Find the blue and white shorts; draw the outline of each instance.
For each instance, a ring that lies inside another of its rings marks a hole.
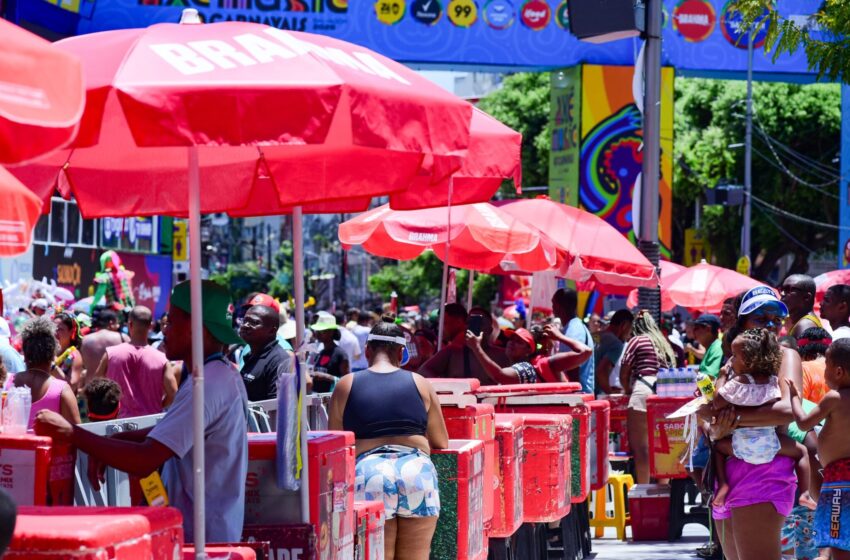
[[[410,518],[439,516],[440,504],[436,470],[428,455],[421,450],[404,446],[386,445],[362,454],[357,458],[355,470],[355,499],[382,501],[384,505],[386,518],[402,517]]]

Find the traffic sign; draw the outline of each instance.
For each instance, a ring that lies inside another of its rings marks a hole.
[[[737,263],[736,269],[738,273],[749,276],[750,275],[751,263],[749,256],[744,255],[740,258]]]
[[[173,261],[184,261],[188,260],[188,250],[187,227],[187,223],[184,221],[175,221],[173,225],[174,229],[173,234]]]

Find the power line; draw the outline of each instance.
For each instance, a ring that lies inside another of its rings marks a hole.
[[[774,161],[756,148],[752,148],[753,152],[759,156],[769,165],[781,172],[785,173],[785,169],[781,165],[777,165]],[[802,185],[815,191],[825,196],[840,200],[840,196],[813,185],[801,182]],[[792,180],[797,178],[791,176]]]
[[[813,253],[815,252],[786,230],[762,207],[757,202],[756,208],[761,211],[762,215],[782,233],[786,237],[800,247],[809,253]]]
[[[850,227],[831,224],[820,222],[791,213],[781,209],[751,194],[752,201],[754,201],[775,214],[780,215],[789,219],[810,225],[827,229],[839,231],[840,230],[850,231]]]
[[[840,178],[838,175],[835,178],[820,184],[808,182],[794,174],[782,161],[773,145],[769,136],[762,132],[761,135],[770,150],[776,161],[784,173],[796,181],[806,186],[814,188],[819,188],[835,184],[839,182]]]

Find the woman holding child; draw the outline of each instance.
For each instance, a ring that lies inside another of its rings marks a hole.
[[[738,458],[734,452],[724,460],[725,482],[728,492],[712,510],[726,559],[731,560],[780,559],[780,531],[786,518],[795,504],[796,480],[795,459],[777,451],[773,458],[757,465]],[[778,390],[780,398],[765,399],[761,406],[739,406],[732,404],[719,409],[707,404],[700,412],[700,417],[709,423],[709,433],[714,442],[730,436],[736,428],[787,426],[793,420],[789,403],[786,378],[801,386],[801,361],[796,351],[781,347],[781,357],[775,361],[779,364],[774,387]],[[730,342],[746,331],[762,328],[776,335],[787,313],[787,308],[768,287],[757,287],[748,291],[736,301],[738,322],[725,336]],[[722,370],[718,383],[720,387],[736,375],[728,363]],[[736,382],[746,384],[749,379],[743,376]]]

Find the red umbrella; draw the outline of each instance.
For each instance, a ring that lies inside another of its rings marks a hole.
[[[557,247],[565,256],[560,273],[567,278],[581,282],[595,281],[599,286],[655,287],[657,283],[654,266],[625,237],[599,217],[580,209],[555,202],[545,197],[501,201],[494,203],[501,209],[541,232],[554,241]]]
[[[826,292],[831,286],[841,284],[850,284],[850,269],[839,269],[821,274],[814,278],[816,286],[816,298],[818,305],[823,299]]]
[[[661,311],[669,311],[677,306],[670,298],[669,294],[664,288],[667,282],[674,276],[686,270],[688,267],[667,261],[660,261],[659,265],[661,273],[660,277],[661,295]],[[630,308],[636,308],[638,305],[638,290],[634,289],[628,292],[627,306]]]
[[[32,231],[40,215],[42,206],[41,200],[4,168],[0,165],[0,199],[3,203],[0,207],[0,256],[13,256],[24,252],[30,246]]]
[[[668,279],[664,280],[661,287],[663,293],[676,305],[705,312],[716,313],[720,312],[724,300],[737,295],[754,287],[765,285],[759,281],[732,270],[708,264],[703,260],[700,264],[690,267]]]
[[[385,204],[339,225],[339,240],[346,245],[360,245],[371,254],[399,260],[409,260],[430,249],[451,266],[472,270],[487,271],[500,266],[506,269],[517,268],[529,271],[549,269],[556,264],[556,252],[550,241],[520,221],[487,202],[452,207],[450,223],[446,207],[407,211],[395,211]]]
[[[3,38],[3,53],[0,57],[0,164],[13,164],[31,160],[68,144],[75,136],[84,104],[84,90],[79,60],[74,56],[57,49],[49,42],[7,21],[0,19],[0,34]]]

